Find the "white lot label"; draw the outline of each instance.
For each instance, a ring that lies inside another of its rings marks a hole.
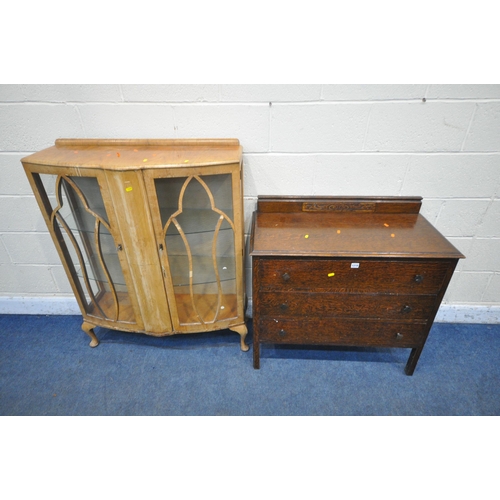
[[[361,264],[357,263],[351,263],[351,268],[359,268],[359,265]]]

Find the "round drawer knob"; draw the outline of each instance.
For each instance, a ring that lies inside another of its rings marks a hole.
[[[286,335],[286,331],[284,329],[280,329],[279,333],[280,337],[284,337]]]
[[[401,340],[403,338],[403,334],[402,334],[398,332],[397,334],[396,332],[396,338],[397,340]]]
[[[414,281],[417,283],[421,283],[423,280],[423,276],[419,274],[418,274],[414,276]]]
[[[284,281],[288,281],[290,280],[290,276],[289,274],[285,272],[282,276],[282,277]]]
[[[289,307],[288,304],[284,303],[283,302],[280,306],[280,308],[282,311],[286,311],[288,308]]]
[[[408,305],[406,305],[402,308],[402,312],[404,313],[408,313],[412,311],[412,307]]]

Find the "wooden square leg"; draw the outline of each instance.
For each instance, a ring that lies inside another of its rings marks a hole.
[[[418,348],[413,348],[411,352],[405,368],[405,373],[409,376],[413,375],[415,369],[418,361],[423,349],[423,346]]]

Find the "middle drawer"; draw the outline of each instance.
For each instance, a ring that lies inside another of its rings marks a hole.
[[[334,317],[349,317],[407,319],[427,319],[434,311],[436,295],[403,295],[381,294],[325,293],[303,292],[260,292],[259,297],[259,312],[260,316],[285,317],[317,316]]]

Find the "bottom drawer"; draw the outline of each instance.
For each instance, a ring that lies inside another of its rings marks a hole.
[[[427,321],[413,322],[404,323],[400,322],[377,321],[362,319],[329,319],[312,317],[307,319],[287,319],[279,320],[271,318],[262,318],[259,322],[258,341],[273,343],[338,345],[355,346],[407,347],[416,347],[424,344],[427,332]]]

